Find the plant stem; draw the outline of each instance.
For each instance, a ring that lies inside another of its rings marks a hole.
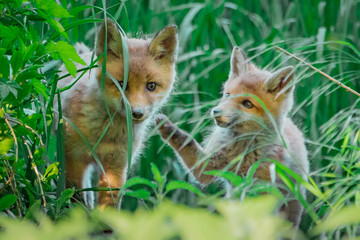
[[[302,59],[281,48],[277,46],[275,46],[276,49],[281,52],[291,57],[309,67],[327,78],[335,83],[341,87],[354,94],[360,97],[360,93],[359,93],[337,80],[320,70],[309,63]]]
[[[36,165],[33,160],[33,156],[27,143],[25,139],[23,137],[23,141],[26,147],[30,158],[32,162],[32,166],[37,177],[37,180],[39,185],[40,191],[43,200],[43,204],[45,208],[47,204],[46,201],[44,193],[42,186],[39,172]]]

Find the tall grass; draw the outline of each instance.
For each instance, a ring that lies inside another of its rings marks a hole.
[[[336,215],[338,211],[348,205],[360,204],[359,170],[360,142],[359,99],[300,62],[293,59],[276,50],[274,46],[279,46],[303,59],[355,90],[360,91],[359,71],[360,67],[360,27],[360,4],[357,0],[339,1],[327,0],[235,1],[231,2],[211,0],[198,2],[174,0],[122,1],[64,1],[60,3],[75,17],[60,20],[68,34],[70,43],[83,42],[90,47],[94,47],[94,40],[98,27],[97,22],[106,14],[113,17],[130,37],[141,37],[148,34],[153,34],[168,24],[176,24],[179,28],[180,49],[177,65],[177,86],[170,100],[162,110],[181,128],[189,132],[200,142],[213,124],[208,111],[217,104],[223,84],[227,78],[230,69],[229,60],[233,45],[241,46],[258,66],[268,69],[277,69],[287,65],[296,66],[296,84],[295,105],[291,113],[292,117],[305,134],[311,167],[310,182],[317,190],[308,194],[308,208],[305,213],[301,227],[302,231],[317,239],[321,234],[326,239],[334,239],[351,238],[359,235],[360,221],[353,225],[345,225],[353,223]],[[157,186],[143,180],[138,180],[153,189],[152,196],[156,198],[166,196],[173,201],[197,207],[202,204],[201,194],[196,191],[166,191],[164,181],[183,181],[194,183],[193,179],[181,166],[173,152],[159,137],[155,129],[150,131],[150,135],[141,158],[130,171],[130,177],[136,176],[151,180],[155,177]],[[51,109],[44,110],[45,105],[53,100],[56,89],[54,83],[55,69],[44,73],[43,85],[51,88],[47,99],[39,94],[30,105],[25,102],[22,106],[41,114],[37,118],[38,122],[29,124],[43,134],[46,144],[46,164],[40,152],[34,157],[42,175],[46,175],[45,168],[49,169],[48,165],[63,157],[61,153],[61,136],[58,135],[58,144],[48,129],[47,121],[51,121]],[[141,188],[134,186],[132,194],[123,197],[122,209],[134,210],[142,206],[152,206],[155,201],[141,201]],[[45,23],[35,22],[32,26],[44,44],[51,40],[64,38]],[[21,141],[20,150],[21,165],[29,179],[35,179],[25,146]],[[201,190],[208,196],[224,197],[223,186],[215,183]],[[327,230],[316,219],[324,219],[331,216],[347,227],[336,226]],[[252,183],[242,188],[244,196],[260,195]],[[66,199],[68,192],[62,192],[64,183],[60,181],[58,195]],[[37,148],[38,140],[30,139],[33,153]],[[18,198],[19,205],[21,200],[28,201],[27,207],[33,203],[34,199],[26,200]],[[52,69],[48,59],[40,63]],[[63,201],[56,203],[59,208],[65,206]],[[2,15],[1,20],[5,22],[10,21],[7,17]],[[0,157],[4,162],[1,166],[9,167],[4,158]],[[53,190],[49,184],[44,191]],[[6,131],[1,129],[1,138]],[[159,168],[158,173],[154,168],[154,164]],[[183,185],[186,190],[192,187]],[[6,124],[0,123],[5,130]],[[259,183],[264,187],[266,183]]]

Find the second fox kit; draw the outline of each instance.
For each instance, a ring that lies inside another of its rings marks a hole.
[[[307,152],[302,134],[287,115],[292,107],[294,86],[287,86],[293,77],[293,67],[285,67],[273,73],[258,68],[247,60],[240,48],[234,47],[231,58],[231,69],[229,77],[224,86],[223,96],[218,106],[211,111],[216,123],[212,132],[205,141],[204,147],[198,143],[188,134],[178,128],[163,115],[158,116],[157,123],[165,123],[160,126],[160,135],[177,151],[186,167],[192,170],[195,177],[202,183],[208,184],[213,177],[202,172],[217,169],[226,169],[241,175],[245,175],[252,164],[263,159],[273,159],[282,163],[305,178],[308,172],[308,165]],[[298,201],[290,201],[286,210],[289,219],[297,225],[300,220],[302,209]],[[255,177],[264,180],[270,180],[269,162],[262,162],[255,173]],[[286,144],[287,148],[285,149],[276,130],[277,127]],[[257,98],[264,103],[269,112],[266,111]]]
[[[91,171],[96,170],[99,174],[99,187],[119,188],[124,184],[126,179],[128,156],[127,129],[124,104],[120,91],[111,79],[109,73],[123,87],[124,70],[122,40],[119,30],[112,21],[107,20],[106,25],[104,21],[97,37],[96,56],[102,56],[104,51],[106,28],[107,30],[107,62],[106,66],[107,74],[105,78],[104,90],[101,90],[101,66],[104,62],[103,56],[98,63],[100,67],[87,73],[72,87],[61,94],[63,116],[65,117],[64,126],[66,177],[70,187],[85,188],[91,187]],[[152,121],[154,113],[164,103],[172,88],[175,77],[175,63],[178,43],[176,26],[169,26],[164,28],[151,39],[127,39],[129,55],[129,74],[125,94],[131,106],[133,122],[133,159],[138,155],[143,143],[147,125]],[[100,205],[105,206],[110,205],[114,206],[117,201],[117,192],[109,192],[101,191],[98,195],[98,201]],[[93,53],[84,45],[79,45],[78,49],[80,56],[89,64]],[[93,208],[94,197],[93,192],[86,192],[84,196],[85,203]],[[59,81],[59,87],[66,87],[76,79],[69,77]],[[93,150],[100,161],[106,174],[100,169],[91,152]],[[89,148],[70,122],[77,128],[90,144]]]

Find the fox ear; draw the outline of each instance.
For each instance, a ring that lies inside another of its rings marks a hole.
[[[277,93],[279,92],[293,79],[294,75],[294,69],[292,66],[289,66],[282,68],[275,72],[267,79],[265,83],[265,87],[266,91],[273,93]]]
[[[152,40],[149,46],[149,51],[153,57],[157,60],[162,61],[166,61],[171,63],[175,63],[176,58],[178,43],[177,30],[177,26],[173,25],[165,27],[163,29],[158,32]]]
[[[99,56],[104,52],[105,38],[105,34],[107,34],[107,52],[116,56],[116,57],[120,57],[122,54],[122,40],[121,35],[117,27],[113,21],[109,19],[105,20],[107,21],[104,20],[101,27],[97,37],[96,49],[96,53],[98,57]]]
[[[243,73],[247,71],[248,71],[250,63],[247,60],[247,58],[244,52],[240,47],[236,46],[233,49],[230,62],[231,69],[230,72],[230,77],[234,77],[239,76]]]

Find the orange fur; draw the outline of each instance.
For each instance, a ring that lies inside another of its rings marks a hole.
[[[99,176],[99,187],[119,188],[126,182],[128,155],[127,131],[124,102],[121,93],[110,77],[111,76],[117,80],[119,84],[123,84],[124,68],[121,36],[115,24],[109,20],[103,23],[98,35],[96,50],[97,56],[102,56],[105,42],[105,23],[107,27],[107,62],[106,66],[107,74],[105,80],[104,91],[101,90],[101,67],[87,73],[70,89],[61,94],[63,115],[65,119],[64,123],[65,147],[66,173],[68,186],[79,188],[93,187],[90,182],[89,166],[93,166]],[[178,42],[177,37],[177,29],[174,25],[163,28],[153,39],[126,39],[129,52],[129,75],[125,93],[126,97],[130,103],[133,115],[133,162],[141,151],[147,126],[152,122],[154,113],[166,100],[172,88],[175,77],[175,63]],[[114,206],[118,201],[117,191],[109,192],[101,191],[98,195],[98,201],[101,206]],[[91,50],[85,51],[86,47],[80,45],[82,50],[80,55],[89,65],[92,54]],[[83,195],[86,204],[93,208],[94,197],[92,192],[88,192]],[[68,77],[59,82],[60,87],[68,86],[75,78]],[[105,175],[95,161],[91,151],[96,144],[94,151],[105,171]],[[71,126],[70,122],[75,125],[90,144],[90,149],[85,143],[77,131]],[[100,58],[99,64],[103,65],[104,59]],[[65,69],[61,69],[66,74]]]

